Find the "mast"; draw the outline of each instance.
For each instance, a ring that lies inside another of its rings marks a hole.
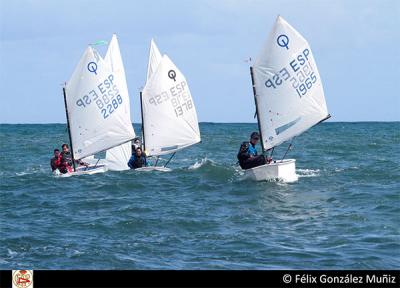
[[[72,139],[70,129],[69,117],[67,104],[66,95],[66,90],[64,85],[63,90],[63,92],[65,108],[67,124],[69,139],[70,143],[71,151],[73,166],[74,171],[76,171],[75,161],[74,157],[73,148]]]
[[[253,92],[256,109],[257,120],[261,143],[263,155],[265,151],[263,138],[260,124],[259,115],[258,107],[257,102],[256,91],[254,77],[253,72],[253,68],[254,67],[250,66],[250,71],[252,83]]]
[[[144,120],[143,109],[142,94],[142,90],[140,93],[140,101],[141,113],[142,127],[141,125],[142,135],[143,149],[144,153],[146,151],[145,148],[145,141],[144,124]]]

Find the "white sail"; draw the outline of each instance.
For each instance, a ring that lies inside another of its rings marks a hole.
[[[70,130],[75,159],[81,159],[127,142],[135,137],[130,119],[124,110],[124,103],[128,96],[124,94],[121,82],[104,61],[92,47],[88,47],[81,58],[70,80],[66,85],[66,90],[67,106],[70,126]]]
[[[92,155],[88,156],[84,158],[80,159],[85,162],[86,161],[91,161],[95,159],[94,156],[95,155]]]
[[[130,102],[128,90],[124,68],[117,38],[115,34],[114,34],[108,48],[106,55],[104,59],[106,63],[119,80],[121,92],[121,97],[124,97],[120,108],[118,109],[122,109],[121,113],[124,113],[126,118],[131,122],[130,109]],[[109,170],[118,171],[124,170],[128,170],[129,168],[127,164],[131,156],[132,152],[131,148],[131,144],[132,143],[128,142],[121,145],[108,150],[107,150],[106,154],[107,166]],[[135,134],[133,130],[133,134],[135,138]]]
[[[148,65],[147,76],[147,81],[149,81],[149,80],[156,70],[158,66],[162,59],[162,56],[160,52],[153,39],[152,38],[150,48]]]
[[[123,144],[109,150],[107,150],[106,155],[106,163],[108,170],[115,171],[121,171],[130,169],[128,165],[127,164],[132,154],[132,148],[130,140],[129,142]]]
[[[174,64],[168,56],[164,55],[156,68],[153,72],[142,93],[143,122],[145,147],[147,154],[157,156],[172,153],[184,148],[200,142],[200,133],[195,106],[186,80],[184,76]]]
[[[261,53],[257,58],[253,67],[253,74],[255,86],[257,107],[259,122],[264,148],[269,149],[280,144],[285,141],[304,132],[321,121],[329,117],[325,100],[321,79],[315,61],[308,42],[291,26],[279,15],[277,20]]]

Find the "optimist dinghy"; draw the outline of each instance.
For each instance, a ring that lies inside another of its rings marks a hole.
[[[124,75],[119,69],[122,64],[115,56],[106,63],[94,48],[89,46],[84,53],[70,80],[63,89],[68,131],[72,157],[74,165],[74,172],[66,174],[72,175],[93,174],[107,171],[107,166],[102,164],[98,165],[99,160],[95,164],[88,167],[76,167],[75,160],[80,160],[100,152],[129,143],[135,136],[130,117],[129,104],[129,98]],[[114,35],[111,45],[113,51],[119,54],[118,44]],[[117,59],[117,62],[112,63],[112,59]],[[116,67],[112,67],[114,63]]]
[[[135,169],[135,171],[139,171],[146,172],[152,171],[165,172],[169,172],[173,170],[167,167],[161,166],[146,166],[148,167],[143,167]]]
[[[327,108],[321,79],[312,53],[309,45],[305,38],[290,25],[280,16],[278,16],[270,35],[260,54],[255,60],[254,64],[250,69],[259,131],[262,148],[264,155],[269,150],[273,151],[275,147],[303,133],[317,124],[330,118]],[[280,179],[289,182],[298,180],[295,170],[295,159],[284,159],[291,147],[291,143],[281,161],[277,160],[265,165],[245,170],[245,177],[258,181],[273,179]]]
[[[155,170],[164,172],[170,170],[167,166],[177,151],[184,149],[201,141],[196,109],[185,77],[166,54],[162,56],[153,39],[151,41],[146,84],[140,95],[142,119],[142,129],[143,149],[148,157],[156,157],[155,165],[151,167],[147,167],[136,169],[138,171],[148,171]],[[164,166],[157,166],[160,155],[173,154]]]
[[[60,173],[57,169],[53,172],[54,176],[63,177],[68,177],[76,175],[90,175],[99,173],[103,173],[107,171],[108,170],[106,165],[103,164],[99,165],[89,165],[88,167],[82,166],[76,167],[75,171],[64,174]]]

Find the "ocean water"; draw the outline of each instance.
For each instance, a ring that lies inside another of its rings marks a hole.
[[[288,158],[296,158],[299,181],[292,183],[272,182],[255,182],[243,180],[236,164],[236,154],[241,142],[247,140],[249,134],[257,128],[256,124],[200,124],[203,142],[177,154],[171,164],[172,172],[143,172],[127,171],[56,179],[50,172],[49,161],[54,148],[67,141],[66,126],[61,124],[43,125],[0,125],[0,269],[24,268],[43,269],[282,269],[286,268],[325,269],[371,269],[400,268],[400,123],[372,123],[324,123],[313,128],[296,139]],[[285,152],[286,144],[274,154],[278,160]],[[140,127],[135,124],[135,130],[140,133]]]

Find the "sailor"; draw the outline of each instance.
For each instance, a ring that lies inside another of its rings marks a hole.
[[[248,142],[243,142],[240,147],[237,157],[239,161],[239,163],[242,169],[248,169],[263,165],[268,163],[272,160],[269,158],[267,158],[263,155],[258,155],[257,151],[255,147],[258,142],[260,138],[259,133],[257,132],[253,132],[250,137],[250,141]]]
[[[69,148],[68,144],[63,144],[62,146],[62,150],[63,150],[60,155],[61,156],[60,165],[59,169],[61,173],[65,174],[73,171],[73,164],[72,155],[70,151],[69,152]],[[89,166],[89,164],[79,160],[75,160],[75,163],[78,165]]]
[[[132,151],[136,151],[136,148],[141,147],[141,142],[139,138],[140,137],[137,137],[133,139],[132,147]]]
[[[143,152],[142,151],[141,147],[137,147],[134,154],[131,157],[128,163],[128,165],[131,169],[135,169],[147,166],[147,162],[145,153]]]
[[[54,148],[54,157],[50,159],[50,164],[52,171],[53,172],[54,172],[60,168],[61,160],[60,150],[56,148],[55,150]]]

